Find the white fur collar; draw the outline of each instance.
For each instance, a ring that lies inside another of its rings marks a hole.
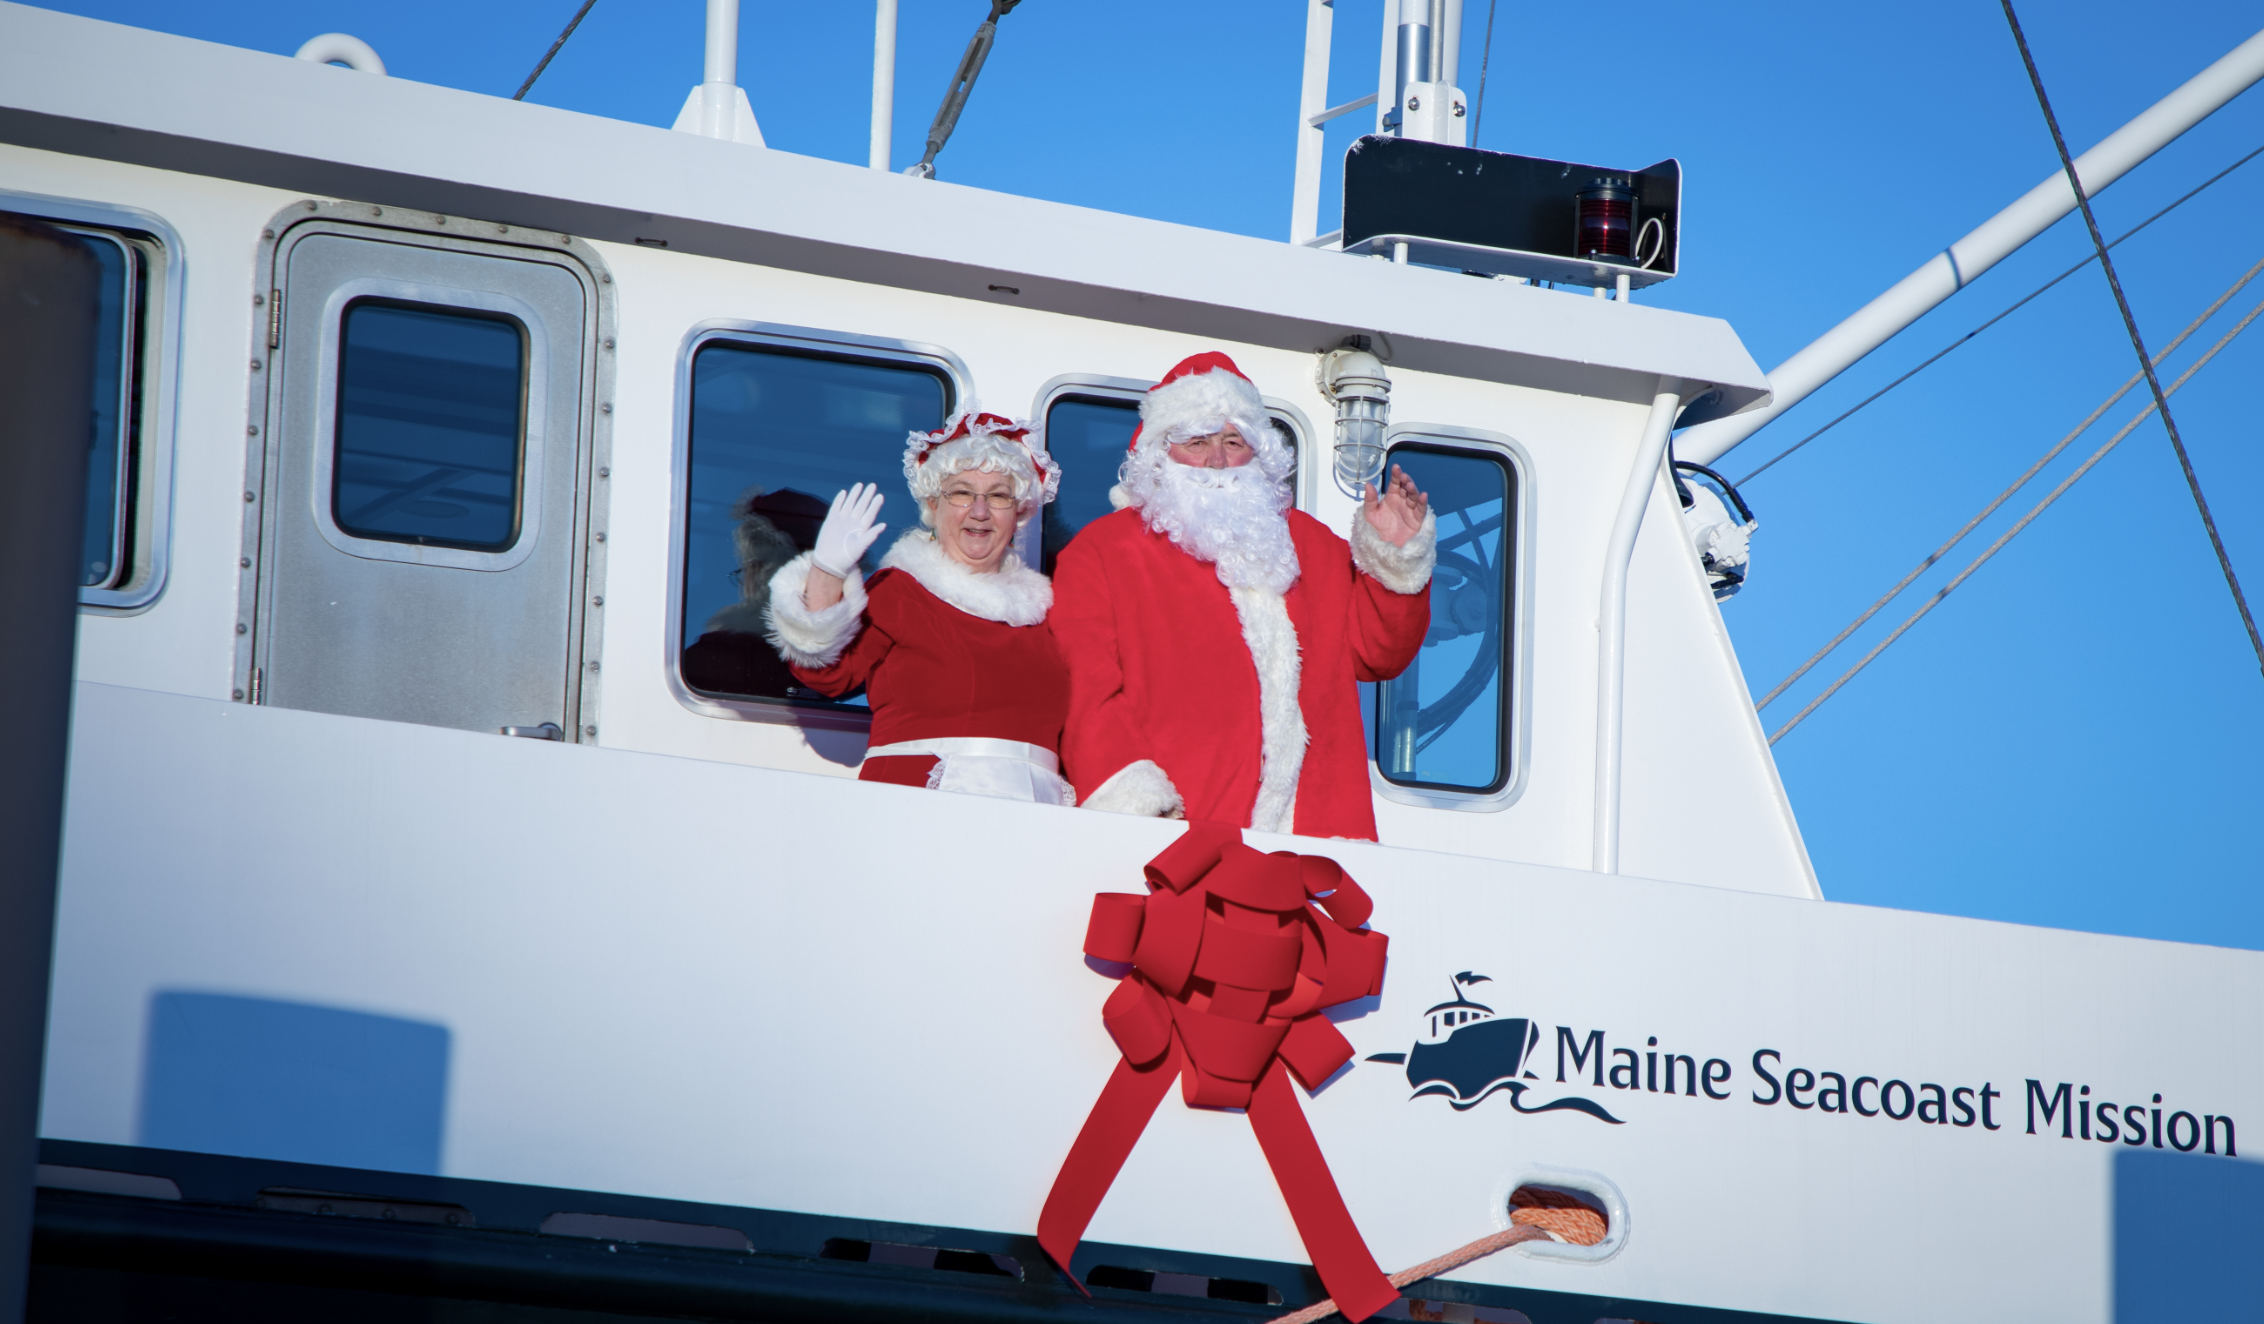
[[[978,575],[950,557],[926,529],[913,529],[902,535],[880,561],[881,569],[898,569],[910,575],[939,599],[968,614],[1014,626],[1031,626],[1044,622],[1052,604],[1051,582],[1009,550],[996,573]]]

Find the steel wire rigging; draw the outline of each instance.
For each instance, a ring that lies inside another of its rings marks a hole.
[[[1756,711],[1766,708],[1846,640],[2004,504],[2145,378],[2135,373],[2068,434],[2052,446],[2019,477],[1823,647],[1780,682],[1756,704]],[[2154,357],[2157,364],[2166,359],[2264,270],[2264,261],[2258,261]]]
[[[2098,449],[1981,554],[1852,667],[1768,738],[1772,746],[1852,679],[1957,588],[2071,488],[2158,409],[2152,402]],[[2163,395],[2175,393],[2264,313],[2264,302],[2260,302],[2173,383]]]
[[[2011,1],[2000,0],[2042,112],[2146,381],[2256,656],[2260,672],[2264,675],[2264,644],[2185,447],[2119,279]]]
[[[584,2],[513,96],[512,100],[522,100],[546,69],[592,8],[597,0],[584,0]]]
[[[2096,253],[2088,255],[1882,387],[1736,480],[1740,487],[1865,408],[2098,259]],[[2164,217],[2263,153],[2264,147],[2260,145],[2111,241],[2106,247],[2113,249]]]

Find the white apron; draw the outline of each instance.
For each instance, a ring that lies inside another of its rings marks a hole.
[[[865,757],[932,756],[939,759],[926,784],[932,789],[1062,806],[1075,805],[1074,789],[1059,775],[1058,756],[1052,751],[1030,743],[996,738],[958,737],[900,742],[869,749]]]

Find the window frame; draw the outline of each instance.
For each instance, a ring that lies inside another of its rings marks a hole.
[[[488,572],[503,572],[524,563],[533,553],[541,537],[541,501],[528,500],[528,475],[545,473],[549,450],[548,375],[550,344],[546,318],[535,306],[510,294],[380,277],[358,277],[331,288],[323,307],[314,415],[319,433],[311,454],[313,521],[324,540],[339,551],[357,558]],[[370,537],[347,530],[336,519],[337,446],[346,313],[362,302],[452,312],[514,322],[523,336],[520,429],[511,541],[499,549],[484,549]]]
[[[1029,418],[1042,429],[1051,407],[1065,397],[1082,396],[1138,402],[1155,383],[1151,381],[1094,374],[1070,373],[1050,378],[1038,389]],[[1297,438],[1297,467],[1292,479],[1294,508],[1311,514],[1319,497],[1318,472],[1313,461],[1316,435],[1308,418],[1298,406],[1282,398],[1260,395],[1270,417],[1288,424]],[[1023,545],[1023,537],[1018,534],[1017,551],[1035,565],[1034,548]]]
[[[1374,692],[1363,695],[1364,736],[1372,791],[1385,801],[1423,808],[1468,812],[1500,812],[1520,799],[1530,781],[1532,642],[1529,616],[1534,582],[1535,513],[1538,508],[1532,457],[1522,444],[1506,434],[1480,429],[1429,423],[1406,423],[1389,426],[1384,439],[1387,466],[1392,448],[1409,443],[1443,451],[1471,453],[1508,464],[1515,481],[1512,542],[1516,560],[1507,589],[1510,595],[1509,619],[1504,623],[1504,659],[1511,672],[1502,711],[1510,727],[1500,745],[1509,763],[1501,788],[1490,791],[1467,791],[1397,782],[1384,775],[1375,756]]]
[[[675,368],[670,476],[670,503],[663,673],[672,696],[685,708],[700,715],[725,720],[859,733],[870,732],[870,714],[776,699],[730,698],[704,694],[688,686],[682,674],[685,572],[689,526],[692,371],[699,350],[720,341],[838,360],[901,364],[941,372],[952,388],[945,417],[977,398],[969,371],[959,356],[942,346],[915,341],[740,319],[709,319],[689,328],[680,345]]]
[[[148,610],[162,594],[169,580],[179,361],[181,353],[186,257],[178,232],[161,217],[144,209],[0,188],[0,208],[74,229],[102,231],[141,255],[143,270],[133,338],[137,346],[127,386],[130,401],[138,395],[138,421],[129,437],[133,450],[121,496],[120,526],[131,569],[116,588],[79,587],[77,600],[82,614],[124,616]]]

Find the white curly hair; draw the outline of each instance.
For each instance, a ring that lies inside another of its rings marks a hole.
[[[1044,448],[1041,432],[1030,424],[972,408],[960,412],[934,433],[909,433],[903,469],[925,526],[934,527],[933,508],[949,478],[960,473],[976,470],[1006,474],[1012,479],[1014,495],[1023,516],[1058,497],[1061,470]]]

